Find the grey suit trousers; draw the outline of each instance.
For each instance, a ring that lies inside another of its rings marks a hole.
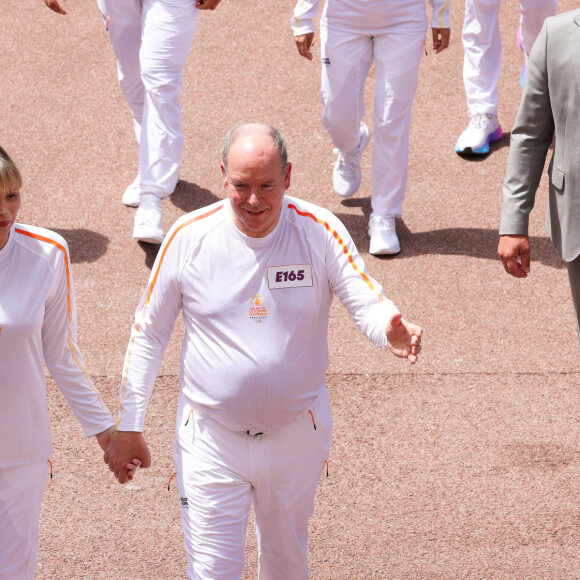
[[[566,263],[569,277],[571,292],[575,310],[577,320],[579,339],[580,342],[580,256],[576,258],[576,259]]]

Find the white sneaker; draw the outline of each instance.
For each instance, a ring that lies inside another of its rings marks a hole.
[[[362,176],[360,166],[360,159],[363,152],[368,145],[370,140],[370,132],[367,124],[361,123],[361,135],[359,143],[356,149],[347,154],[335,148],[333,152],[339,154],[334,166],[333,175],[333,185],[336,193],[340,196],[346,198],[354,195],[360,186]]]
[[[493,114],[476,113],[471,115],[471,119],[470,123],[457,142],[455,146],[455,151],[460,154],[485,154],[489,153],[489,144],[499,140],[503,137],[503,133],[498,121],[497,115]]]
[[[134,223],[133,238],[137,240],[154,244],[161,244],[164,238],[164,232],[162,224],[163,213],[160,205],[141,205],[137,210]]]
[[[377,212],[373,212],[370,218],[368,231],[370,238],[369,252],[374,255],[390,255],[399,253],[401,248],[396,232],[395,225],[395,216],[391,215],[384,215]]]
[[[140,202],[140,175],[138,174],[134,181],[129,185],[123,194],[122,199],[123,204],[129,207],[138,207]]]

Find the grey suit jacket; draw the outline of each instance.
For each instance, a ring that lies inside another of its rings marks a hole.
[[[550,144],[554,137],[554,151],[549,167],[549,207],[546,228],[553,242],[565,261],[571,261],[580,255],[580,8],[546,19],[530,54],[520,108],[511,137],[510,150],[503,192],[503,204],[499,235],[509,234],[528,235],[529,214],[532,209]]]

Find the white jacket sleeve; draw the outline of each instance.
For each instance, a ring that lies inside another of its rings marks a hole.
[[[386,333],[386,326],[399,311],[391,300],[386,298],[380,285],[377,281],[370,277],[349,233],[340,221],[335,218],[331,223],[339,239],[333,236],[329,241],[326,258],[328,278],[332,289],[341,302],[346,308],[361,332],[365,336],[375,345],[384,349],[388,348]]]
[[[179,284],[179,242],[172,234],[175,227],[169,232],[161,246],[152,270],[149,281],[135,314],[135,322],[132,327],[130,339],[125,358],[120,391],[120,401],[117,428],[123,431],[143,431],[146,411],[158,372],[162,363],[165,349],[171,337],[172,331],[181,306],[181,294]]]
[[[58,252],[55,268],[55,276],[47,296],[41,334],[44,361],[52,377],[63,394],[87,436],[95,435],[114,425],[114,421],[101,396],[92,381],[77,345],[77,322],[75,297],[67,246],[65,240],[59,240],[67,252]]]
[[[429,0],[429,3],[433,9],[431,23],[431,28],[450,28],[449,17],[449,7],[451,3],[451,0]]]
[[[313,21],[317,16],[319,8],[319,0],[297,0],[293,15],[290,21],[293,31],[293,36],[297,36],[315,32]]]

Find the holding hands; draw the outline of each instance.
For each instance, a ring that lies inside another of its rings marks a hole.
[[[113,431],[108,438],[108,443],[106,447],[101,446],[104,450],[104,461],[117,478],[119,483],[123,484],[133,479],[134,474],[139,467],[148,468],[151,464],[151,459],[149,450],[141,432],[116,431],[112,426]]]
[[[433,49],[437,55],[438,54],[447,48],[448,48],[450,40],[450,28],[432,28],[433,45]]]

